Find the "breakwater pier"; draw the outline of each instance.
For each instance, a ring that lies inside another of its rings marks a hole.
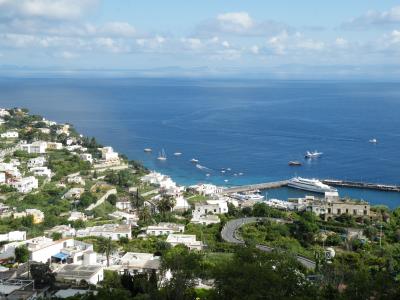
[[[369,183],[353,181],[337,180],[330,179],[329,179],[322,180],[323,183],[329,185],[339,187],[346,187],[364,189],[369,189],[382,191],[399,192],[400,192],[400,185],[389,185],[385,184]]]
[[[329,179],[320,180],[325,184],[337,187],[343,187],[363,189],[368,189],[380,191],[400,192],[400,185],[392,185],[372,183],[359,182],[355,181],[337,180]],[[245,185],[232,187],[224,189],[222,193],[225,194],[230,194],[244,192],[249,192],[259,190],[264,190],[284,187],[288,185],[289,180],[281,180],[283,181],[278,181],[262,183]]]
[[[285,186],[287,186],[288,182],[288,180],[283,180],[281,181],[269,182],[265,183],[253,184],[240,186],[228,188],[223,190],[224,195],[225,194],[229,194],[241,192],[246,192],[258,190],[262,190],[275,188],[279,188]]]

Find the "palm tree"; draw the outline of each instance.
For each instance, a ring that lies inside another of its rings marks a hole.
[[[98,241],[99,252],[104,254],[106,255],[107,263],[107,267],[109,267],[109,261],[110,255],[116,248],[116,246],[111,239],[111,237],[107,238],[101,237]]]
[[[176,201],[173,196],[169,195],[163,195],[161,199],[158,201],[157,206],[158,210],[162,213],[163,216],[165,216],[165,212],[170,212],[173,208],[175,205]]]
[[[140,210],[139,214],[139,218],[142,222],[146,224],[150,219],[151,217],[151,213],[148,207],[149,206],[142,206],[144,207]]]

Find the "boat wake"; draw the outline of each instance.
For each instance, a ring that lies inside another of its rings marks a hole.
[[[199,164],[194,165],[197,166],[195,167],[203,171],[211,171],[213,170],[209,168],[201,165]]]

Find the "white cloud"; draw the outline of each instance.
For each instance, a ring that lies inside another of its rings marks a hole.
[[[249,14],[246,12],[229,12],[231,13],[226,13],[218,15],[217,19],[224,28],[229,31],[231,30],[234,31],[243,31],[249,29],[253,26],[253,21]]]
[[[389,10],[381,12],[372,10],[359,17],[353,18],[347,22],[342,24],[342,28],[349,29],[366,29],[372,26],[383,26],[396,24],[400,24],[400,6],[395,6]]]
[[[200,39],[196,38],[182,38],[181,41],[184,46],[190,49],[196,50],[200,49],[203,45],[202,41]]]
[[[228,12],[217,15],[214,19],[208,20],[198,25],[195,32],[195,35],[200,36],[215,36],[216,33],[220,34],[229,35],[252,36],[266,36],[276,34],[283,30],[291,31],[288,25],[274,21],[269,20],[260,22],[253,20],[249,13],[243,11],[241,12]]]
[[[335,41],[335,44],[336,46],[344,48],[348,46],[348,41],[345,39],[341,37],[337,37]]]
[[[291,36],[288,32],[284,31],[277,35],[272,37],[268,39],[267,43],[267,47],[271,48],[275,54],[279,55],[292,54],[299,51],[319,51],[325,48],[325,42],[315,40],[310,38],[304,37],[301,33],[297,32]]]
[[[223,41],[221,44],[222,46],[226,48],[230,48],[230,43],[227,41]]]
[[[255,45],[253,45],[250,49],[251,53],[255,54],[259,54],[260,51],[259,46]]]
[[[97,4],[97,0],[0,0],[0,16],[11,18],[41,18],[53,20],[67,20],[79,18],[85,14]]]
[[[136,30],[133,26],[128,23],[124,22],[108,22],[100,27],[98,30],[100,34],[102,34],[114,36],[127,37],[131,37],[135,36],[136,32]],[[93,26],[91,31],[94,32],[96,31],[96,28]]]

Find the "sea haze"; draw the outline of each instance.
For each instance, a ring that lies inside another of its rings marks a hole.
[[[400,84],[377,82],[236,80],[130,79],[0,79],[0,107],[27,107],[32,112],[60,122],[71,122],[83,134],[96,137],[103,144],[113,146],[117,151],[127,154],[130,159],[140,160],[148,167],[170,175],[181,184],[204,182],[229,185],[236,185],[286,179],[296,175],[307,177],[344,179],[384,183],[400,184],[399,176],[400,164],[399,154],[400,140]],[[368,193],[351,190],[342,190],[345,194],[392,206],[400,204],[399,193]],[[303,159],[306,150],[317,150],[324,153],[320,159],[309,161]],[[273,195],[284,197],[292,195],[290,190],[282,189],[269,192]],[[156,159],[158,152],[164,149],[168,157],[167,161],[161,162]],[[289,160],[298,160],[304,163],[302,167],[288,167]],[[188,161],[193,158],[198,159],[200,165],[207,168],[199,168]],[[144,154],[143,148],[153,148],[153,154]],[[372,138],[379,139],[376,145],[367,142]],[[176,157],[172,154],[177,151],[182,152],[182,156]],[[221,174],[221,168],[232,169]]]

